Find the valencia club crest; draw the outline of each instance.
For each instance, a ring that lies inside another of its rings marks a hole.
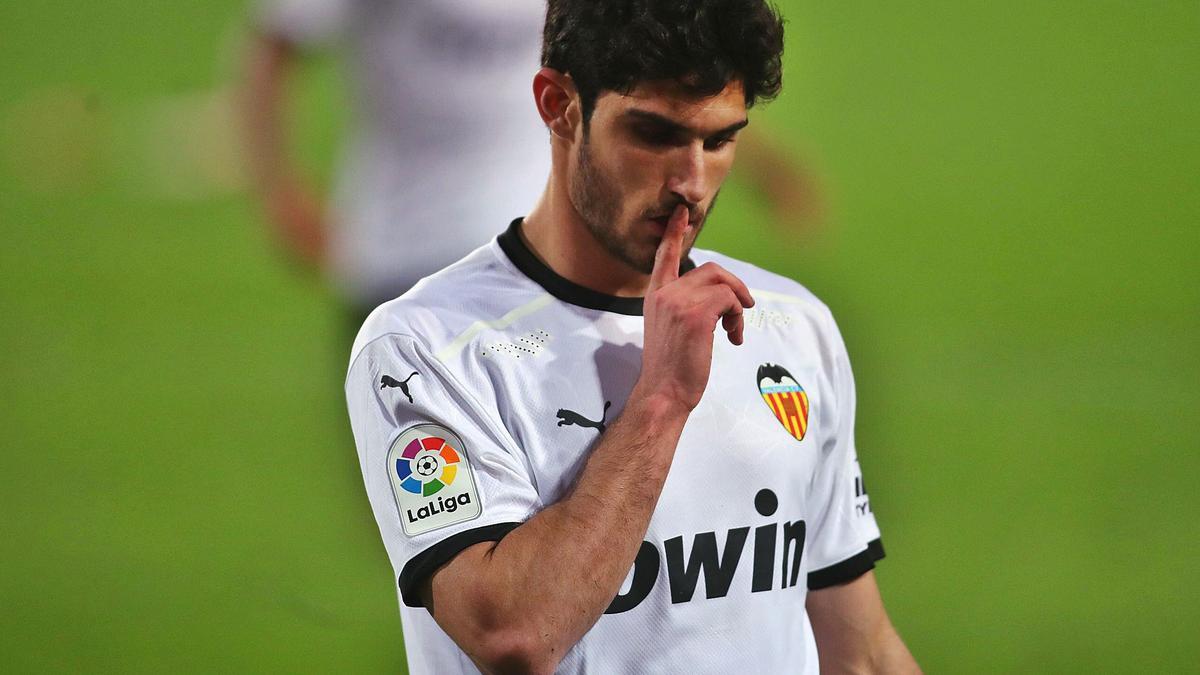
[[[809,401],[807,394],[786,369],[780,366],[771,364],[763,364],[757,370],[757,382],[762,397],[775,416],[788,432],[800,442],[805,436],[808,425]]]

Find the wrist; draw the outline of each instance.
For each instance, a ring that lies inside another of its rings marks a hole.
[[[663,428],[677,423],[681,430],[692,410],[687,404],[678,399],[660,391],[653,391],[645,388],[640,381],[635,386],[627,402],[625,410],[634,410],[644,422],[655,428]]]

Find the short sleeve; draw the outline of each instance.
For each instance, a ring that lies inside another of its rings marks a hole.
[[[813,516],[809,548],[808,587],[813,590],[850,582],[870,570],[884,555],[879,529],[867,497],[855,445],[856,394],[854,380],[844,343],[835,325],[831,325],[832,335],[831,381],[835,423],[833,433],[823,438],[817,470],[810,496],[810,512]]]
[[[342,37],[350,22],[351,0],[260,0],[255,8],[255,24],[259,30],[281,38],[300,47],[309,48],[322,46],[335,42]]]
[[[435,358],[412,337],[392,334],[367,342],[352,363],[346,379],[347,404],[366,489],[391,562],[397,573],[402,598],[408,606],[421,606],[416,589],[432,572],[469,546],[486,541],[497,541],[543,507],[513,441],[493,414]]]

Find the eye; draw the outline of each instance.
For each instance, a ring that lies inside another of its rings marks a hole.
[[[682,142],[680,136],[675,130],[663,128],[655,125],[648,126],[637,126],[633,128],[633,132],[638,141],[647,145],[657,147],[665,147],[677,145]]]
[[[735,135],[732,134],[713,138],[705,140],[705,149],[711,151],[720,150],[735,140]]]

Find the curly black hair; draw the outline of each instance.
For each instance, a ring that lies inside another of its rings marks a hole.
[[[584,121],[589,120],[601,91],[629,92],[641,81],[674,80],[694,95],[711,96],[721,92],[733,79],[742,81],[747,106],[777,96],[782,84],[783,25],[778,13],[764,0],[549,0],[543,39],[542,65],[571,75],[581,98]]]

